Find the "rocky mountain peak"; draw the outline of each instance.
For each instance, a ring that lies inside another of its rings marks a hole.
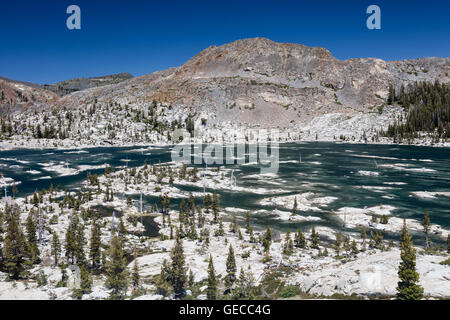
[[[292,73],[298,73],[305,69],[306,65],[318,65],[322,60],[331,61],[336,60],[329,51],[323,48],[309,47],[300,44],[280,43],[275,42],[266,38],[249,38],[235,41],[221,46],[211,46],[204,50],[184,64],[177,72],[177,76],[205,78],[243,76],[257,77],[260,75],[265,77],[272,76],[278,76],[285,77]]]

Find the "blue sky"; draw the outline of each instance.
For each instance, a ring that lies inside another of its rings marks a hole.
[[[266,37],[278,42],[288,42],[325,47],[338,59],[365,57],[375,57],[390,60],[431,56],[450,57],[450,0],[393,0],[387,1],[375,0],[309,1],[293,0],[230,0],[226,1],[210,0],[160,1],[146,0],[52,0],[3,0],[0,7],[0,76],[25,81],[40,83],[51,83],[67,79],[125,72],[140,75],[180,65],[202,50],[211,45],[219,45],[239,39],[253,37]],[[66,25],[66,9],[71,3],[81,7],[81,30],[67,30]],[[366,25],[366,7],[376,3],[381,9],[381,30],[367,30]]]

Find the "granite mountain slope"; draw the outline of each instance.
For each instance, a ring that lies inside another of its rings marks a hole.
[[[433,81],[450,82],[450,58],[426,58],[414,60],[394,61],[385,61],[374,58],[351,59],[343,61],[334,58],[328,50],[296,44],[277,43],[264,38],[240,40],[217,47],[212,46],[204,50],[181,66],[124,81],[116,84],[80,91],[62,98],[59,105],[76,107],[91,103],[96,99],[100,102],[116,102],[132,104],[149,103],[153,100],[183,108],[187,108],[193,112],[205,110],[216,115],[215,119],[210,119],[213,123],[227,121],[246,123],[251,125],[276,126],[284,127],[294,123],[307,123],[315,117],[330,113],[339,113],[351,115],[361,112],[366,113],[381,105],[385,104],[390,83],[398,86],[418,81]]]

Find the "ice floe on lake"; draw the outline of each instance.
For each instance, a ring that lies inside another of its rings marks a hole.
[[[359,175],[364,176],[379,176],[379,172],[370,171],[360,170],[356,173]]]
[[[17,185],[21,184],[21,181],[16,181],[13,179],[9,177],[4,177],[0,175],[0,186],[12,186],[13,184]]]
[[[428,168],[423,167],[421,168],[416,168],[418,167],[413,168],[409,167],[412,165],[408,164],[403,164],[397,163],[395,164],[380,164],[379,167],[383,167],[387,168],[394,169],[402,171],[419,172],[429,173],[436,172],[436,170]]]
[[[414,191],[416,192],[411,192],[411,194],[419,198],[426,199],[435,199],[437,196],[450,197],[450,192],[442,192],[434,191],[436,192],[422,191]]]
[[[405,185],[408,183],[402,182],[383,182],[383,184],[390,185]]]
[[[62,152],[65,154],[80,154],[89,153],[88,151],[84,150],[78,150],[74,151],[68,151]]]
[[[42,180],[48,180],[53,178],[50,176],[43,176],[41,177],[39,177],[31,180],[35,181]]]
[[[77,175],[80,171],[80,170],[69,167],[68,166],[67,164],[58,164],[53,163],[49,164],[42,165],[44,166],[46,171],[51,172],[57,173],[60,176],[66,176]]]
[[[388,205],[373,206],[375,207],[364,208],[344,207],[339,209],[335,212],[340,219],[345,222],[345,226],[349,228],[362,227],[374,228],[383,231],[396,232],[400,232],[403,226],[403,222],[405,221],[408,229],[416,231],[422,231],[423,227],[421,222],[413,219],[404,219],[392,216],[392,212],[398,208]],[[446,237],[449,231],[436,224],[432,224],[431,229],[431,233],[443,235]],[[372,216],[380,217],[384,215],[388,216],[388,222],[384,224],[372,221]]]
[[[27,170],[26,173],[34,175],[42,173],[40,171],[36,170]]]
[[[407,160],[405,159],[401,159],[393,157],[380,156],[370,155],[366,155],[356,154],[351,156],[362,158],[378,159],[387,160]]]
[[[398,188],[382,186],[356,186],[353,188],[362,189],[363,189],[375,192],[384,192],[386,190],[398,190]]]
[[[277,206],[286,208],[292,210],[294,206],[295,199],[297,199],[297,211],[321,211],[320,207],[325,206],[329,204],[338,199],[338,198],[330,196],[321,196],[311,192],[307,192],[294,195],[285,196],[277,197],[272,197],[263,199],[259,203],[264,206]]]
[[[103,165],[77,165],[78,170],[80,171],[95,170],[100,169],[104,169],[105,167],[104,163]]]

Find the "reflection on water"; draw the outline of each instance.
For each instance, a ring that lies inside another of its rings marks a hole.
[[[138,232],[135,234],[139,236],[152,237],[159,237],[159,226],[154,220],[154,216],[145,215],[139,217],[138,220],[144,227],[146,229],[142,232]],[[97,205],[90,208],[94,213],[98,213],[102,217],[112,217],[114,213],[114,218],[119,218],[123,217],[123,212],[112,207],[109,206]]]
[[[123,216],[123,213],[120,211],[108,206],[98,205],[90,207],[90,209],[95,213],[99,213],[101,217],[112,217],[114,213],[115,218],[119,218]]]

